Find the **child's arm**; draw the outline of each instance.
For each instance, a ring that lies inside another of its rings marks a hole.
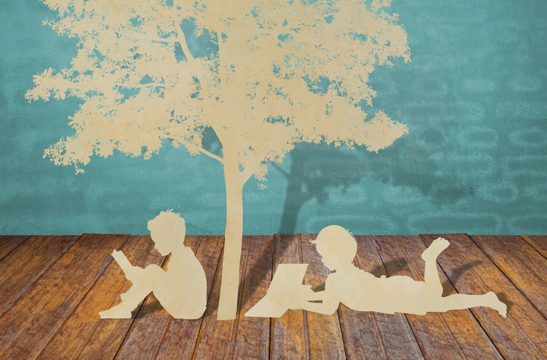
[[[115,250],[112,252],[112,256],[118,264],[124,273],[127,278],[130,279],[130,277],[134,269],[134,268],[129,261],[123,252]]]
[[[319,313],[332,315],[338,309],[339,303],[336,294],[335,286],[333,284],[333,280],[332,276],[329,276],[326,281],[325,286],[325,290],[318,292],[312,292],[312,296],[307,296],[307,301],[303,302],[302,306],[301,308],[305,310]],[[312,301],[320,300],[322,302],[312,302]]]
[[[325,293],[325,291],[320,291],[316,292],[312,290],[312,286],[310,285],[302,285],[300,289],[300,297],[301,299],[305,299],[305,301],[322,301],[324,297]]]
[[[304,302],[301,309],[308,311],[331,315],[338,309],[339,302],[328,298],[320,302]]]

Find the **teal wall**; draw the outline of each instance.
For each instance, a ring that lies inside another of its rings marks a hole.
[[[319,146],[299,146],[279,168],[271,167],[266,190],[259,190],[255,181],[247,184],[245,198],[245,233],[316,232],[324,225],[337,222],[357,234],[402,234],[448,232],[487,233],[547,233],[547,20],[547,0],[394,0],[394,8],[408,33],[413,56],[411,63],[379,70],[372,79],[378,94],[375,105],[409,126],[411,133],[378,155]],[[38,0],[1,0],[0,5],[0,186],[0,233],[144,233],[146,221],[163,209],[172,208],[182,213],[192,234],[222,234],[224,225],[224,190],[221,167],[207,157],[194,157],[166,146],[159,155],[149,161],[118,156],[94,160],[83,175],[74,175],[73,169],[57,167],[42,158],[43,149],[70,132],[66,119],[79,105],[74,101],[27,104],[24,92],[32,86],[32,76],[49,67],[59,68],[67,64],[74,53],[74,42],[58,37],[49,29],[40,25],[43,19],[51,15]]]

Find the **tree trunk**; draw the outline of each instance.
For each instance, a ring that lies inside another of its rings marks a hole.
[[[226,191],[226,222],[224,246],[224,252],[222,262],[221,285],[217,317],[218,320],[232,320],[236,318],[238,302],[238,295],[240,276],[240,262],[242,247],[243,223],[243,189],[246,179],[243,178],[236,158],[225,153],[224,160],[224,171]]]

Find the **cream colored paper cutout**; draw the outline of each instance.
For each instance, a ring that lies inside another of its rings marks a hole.
[[[280,317],[289,309],[299,309],[326,314],[333,314],[341,303],[356,311],[370,311],[390,314],[401,313],[424,315],[429,312],[445,312],[451,310],[464,309],[481,306],[496,309],[504,318],[508,307],[492,292],[480,295],[455,294],[443,297],[443,289],[440,281],[436,264],[437,256],[450,244],[445,238],[438,238],[421,254],[425,264],[424,281],[416,281],[407,276],[377,277],[358,268],[352,263],[357,251],[357,242],[349,232],[340,226],[333,225],[322,229],[314,243],[324,265],[333,272],[327,277],[324,291],[314,292],[302,282],[307,265],[279,265],[265,297],[244,315],[250,317]]]
[[[407,132],[407,128],[381,111],[375,113],[363,110],[359,103],[371,106],[376,93],[369,83],[369,76],[379,66],[391,66],[394,59],[400,58],[407,62],[410,57],[405,30],[398,23],[398,17],[389,10],[391,0],[343,0],[333,1],[245,0],[231,1],[209,0],[146,0],[132,1],[92,0],[41,0],[59,16],[45,22],[60,35],[78,40],[77,52],[70,65],[59,71],[48,69],[34,78],[35,88],[27,92],[27,100],[65,100],[68,96],[82,100],[80,108],[69,120],[74,133],[45,150],[45,155],[58,165],[75,167],[81,173],[93,156],[108,157],[117,151],[130,156],[142,156],[147,159],[159,151],[165,139],[176,147],[183,145],[190,153],[206,155],[223,165],[226,190],[226,223],[220,301],[218,319],[236,319],[243,226],[243,187],[252,176],[263,181],[267,175],[267,163],[283,161],[286,154],[301,142],[364,147],[373,153],[386,148]],[[201,34],[210,35],[214,52],[199,56],[190,51],[188,41]],[[212,129],[222,144],[222,155],[212,153],[202,145],[204,129]],[[196,34],[187,34],[181,27],[183,20],[191,18],[196,22]],[[320,90],[317,84],[326,81],[326,88]]]
[[[183,245],[186,231],[184,219],[174,212],[164,211],[148,223],[148,228],[156,249],[163,256],[171,255],[167,270],[156,265],[149,265],[145,268],[133,266],[121,251],[113,250],[112,255],[132,285],[128,291],[121,295],[122,302],[108,310],[100,312],[100,318],[105,319],[120,319],[131,318],[131,313],[144,299],[151,292],[167,312],[177,319],[197,319],[202,316],[206,308],[206,301],[207,283],[204,269],[191,249]]]

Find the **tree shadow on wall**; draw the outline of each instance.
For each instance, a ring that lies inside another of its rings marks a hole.
[[[299,146],[290,153],[291,165],[288,172],[276,167],[287,177],[287,190],[279,229],[278,233],[291,234],[295,231],[299,213],[307,202],[314,200],[321,204],[328,202],[330,192],[338,190],[343,192],[353,185],[357,185],[367,176],[395,187],[405,187],[417,190],[437,204],[457,201],[466,197],[473,193],[473,189],[467,185],[447,176],[437,175],[438,167],[431,158],[431,150],[427,147],[406,139],[400,139],[398,145],[382,151],[378,154],[362,151],[348,151],[330,146],[320,145],[305,145]]]

